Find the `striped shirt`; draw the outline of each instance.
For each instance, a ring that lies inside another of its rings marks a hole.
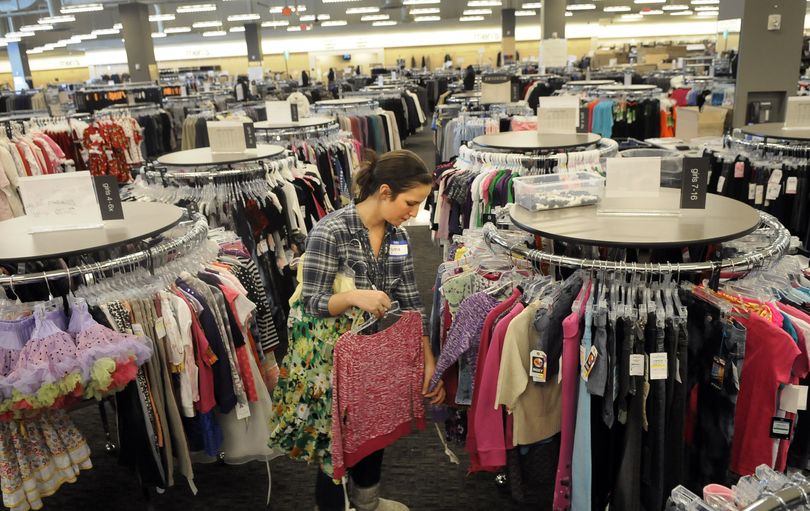
[[[329,317],[328,302],[332,295],[335,277],[338,272],[354,277],[356,289],[377,289],[386,293],[391,300],[398,300],[401,309],[422,311],[421,299],[416,286],[413,261],[406,229],[387,224],[382,246],[377,258],[371,252],[367,229],[359,217],[355,203],[351,204],[326,216],[317,223],[308,235],[306,247],[306,255],[303,259],[303,299],[305,312],[321,317]]]

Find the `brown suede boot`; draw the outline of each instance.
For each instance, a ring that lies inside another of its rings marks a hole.
[[[380,486],[379,484],[366,488],[361,488],[353,484],[351,487],[351,501],[357,511],[409,511],[408,507],[401,503],[394,501],[380,498]]]

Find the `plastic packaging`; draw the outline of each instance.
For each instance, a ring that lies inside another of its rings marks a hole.
[[[537,211],[598,204],[604,193],[604,178],[596,174],[587,172],[576,172],[514,178],[515,203],[532,211]]]

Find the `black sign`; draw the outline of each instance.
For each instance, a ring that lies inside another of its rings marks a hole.
[[[255,149],[257,146],[257,141],[256,137],[254,124],[252,123],[245,123],[243,124],[245,140],[246,148],[249,149]]]
[[[789,440],[791,435],[792,425],[792,420],[787,418],[772,417],[770,436],[771,438]]]
[[[681,209],[705,209],[706,205],[706,198],[710,166],[708,158],[683,158],[683,164],[681,194],[681,201],[680,205]]]
[[[290,103],[291,113],[291,121],[294,122],[298,122],[299,120],[299,114],[298,107],[297,103],[292,102],[294,103]]]
[[[579,117],[578,124],[576,132],[579,133],[588,133],[590,132],[588,120],[588,116],[589,110],[586,108],[579,108]]]
[[[94,184],[101,212],[101,216],[103,220],[109,220],[124,219],[122,204],[119,192],[119,186],[116,176],[94,176]]]

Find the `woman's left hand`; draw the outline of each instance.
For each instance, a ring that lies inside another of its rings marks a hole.
[[[427,347],[425,352],[424,376],[422,393],[424,398],[430,399],[430,404],[435,405],[441,404],[445,398],[444,382],[440,379],[432,392],[428,392],[431,379],[435,371],[436,365],[435,359],[432,352],[429,348],[429,341],[426,341]]]

